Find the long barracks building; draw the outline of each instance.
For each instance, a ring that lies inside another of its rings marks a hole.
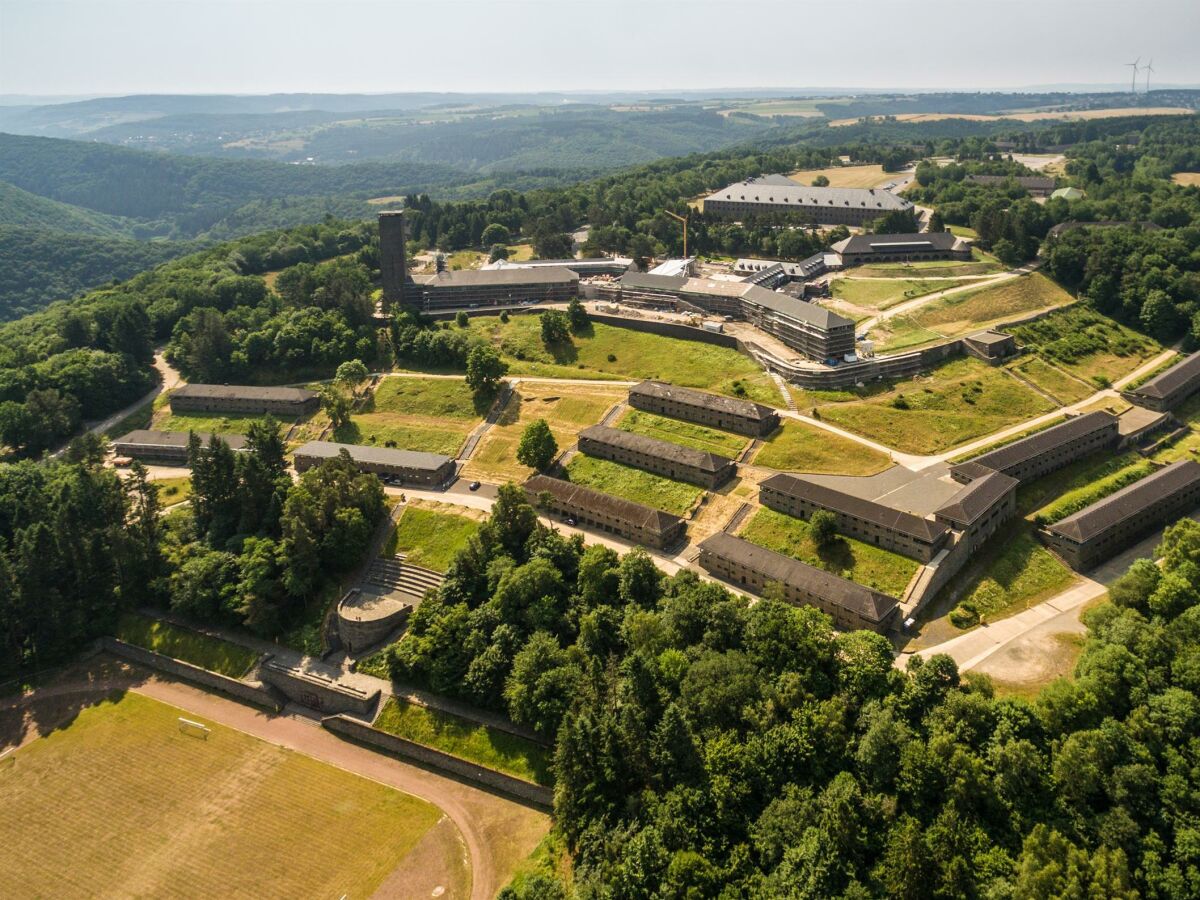
[[[288,387],[266,387],[242,385],[186,384],[172,391],[169,400],[172,411],[178,413],[214,413],[269,414],[287,417],[297,417],[314,413],[319,406],[319,395],[311,390]]]
[[[1077,570],[1084,570],[1109,559],[1159,527],[1200,506],[1200,465],[1191,460],[1180,460],[1126,487],[1045,529],[1041,533],[1047,544]]]
[[[584,454],[628,465],[670,478],[689,482],[711,489],[720,487],[736,475],[736,463],[732,459],[671,442],[607,426],[597,425],[585,429],[578,434],[578,449]]]
[[[966,483],[990,470],[998,471],[1023,482],[1035,479],[1061,468],[1098,450],[1114,448],[1118,440],[1118,418],[1105,411],[1097,411],[1076,417],[952,467],[950,471],[955,480]]]
[[[867,629],[882,633],[890,629],[900,607],[896,598],[731,535],[719,531],[699,544],[699,564],[708,572],[759,595],[770,585],[776,583],[782,586],[784,599],[791,604],[814,606],[831,616],[836,626],[844,630]]]
[[[704,198],[703,211],[706,216],[737,219],[753,218],[757,216],[784,216],[799,222],[832,225],[863,226],[891,212],[913,210],[913,203],[886,190],[804,186],[782,175],[768,175],[737,182]]]
[[[931,232],[927,233],[855,235],[832,245],[831,249],[840,255],[843,267],[875,262],[899,262],[917,260],[956,260],[969,261],[971,257],[971,243],[948,232]]]
[[[760,502],[767,507],[791,516],[806,519],[819,510],[829,511],[836,517],[838,532],[863,542],[881,547],[929,563],[947,542],[950,528],[945,524],[886,506],[792,475],[780,473],[769,477],[760,484]]]
[[[774,409],[756,403],[658,381],[644,381],[629,389],[628,401],[634,408],[752,437],[765,437],[779,428],[780,418]]]
[[[186,465],[188,461],[188,444],[191,433],[187,432],[137,429],[126,434],[112,442],[117,457],[123,456],[148,462],[172,465]],[[244,451],[247,447],[245,437],[236,433],[217,436],[234,451]],[[204,448],[209,445],[212,435],[205,433],[195,433]]]
[[[447,456],[433,453],[322,441],[309,441],[294,452],[294,464],[297,471],[301,472],[326,460],[336,458],[345,450],[359,471],[397,478],[407,484],[434,487],[447,483],[455,475],[455,461]]]
[[[664,550],[682,539],[686,526],[683,519],[675,515],[564,480],[538,474],[525,481],[524,490],[532,505],[545,507],[554,512],[570,516],[580,523],[596,529],[618,535],[642,545]]]
[[[1159,412],[1166,412],[1183,402],[1200,390],[1200,352],[1192,354],[1144,383],[1137,388],[1123,392],[1123,396],[1132,403]]]

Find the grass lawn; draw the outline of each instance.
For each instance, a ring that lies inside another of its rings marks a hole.
[[[617,386],[523,383],[517,386],[499,419],[486,433],[463,469],[464,476],[494,483],[523,480],[534,472],[516,461],[516,452],[522,432],[529,423],[539,418],[546,420],[560,448],[572,446],[580,429],[600,422],[606,412],[625,397],[625,390]]]
[[[828,179],[830,187],[861,188],[872,188],[901,179],[905,175],[894,172],[885,172],[880,165],[857,165],[818,169],[802,170],[790,173],[788,177],[802,185],[809,186],[817,176],[824,176]],[[796,114],[768,112],[764,110],[763,114]],[[821,115],[820,111],[810,114]]]
[[[180,503],[190,498],[192,490],[191,476],[180,476],[157,480],[153,482],[157,489],[160,502],[165,507]]]
[[[738,456],[750,441],[746,437],[692,423],[658,415],[638,409],[628,409],[617,423],[617,427],[630,432],[668,441],[695,449],[734,458]]]
[[[1105,450],[1090,455],[1033,481],[1020,485],[1017,494],[1017,506],[1021,515],[1031,514],[1052,503],[1060,496],[1087,486],[1125,468],[1142,459],[1135,451],[1128,451],[1115,456]]]
[[[1038,511],[1037,519],[1046,524],[1053,524],[1073,514],[1123,488],[1153,473],[1157,468],[1147,460],[1139,460],[1124,466],[1065,493]]]
[[[969,587],[959,602],[959,606],[968,605],[990,622],[1014,614],[1043,601],[1064,589],[1076,578],[1075,574],[1054,556],[1037,540],[1029,523],[1022,520],[996,534],[969,562],[968,566],[952,584],[965,584]]]
[[[939,337],[955,337],[1002,323],[1025,314],[1069,303],[1073,299],[1054,283],[1037,272],[974,291],[963,291],[934,301],[910,314],[890,319],[876,328],[879,351],[893,351],[932,341],[929,334]]]
[[[129,692],[117,699],[84,709],[70,724],[30,744],[0,762],[0,837],[8,851],[0,856],[0,880],[7,895],[29,897],[127,896],[358,897],[371,895],[443,815],[433,804],[217,724],[206,741],[180,732],[176,719],[187,711]],[[307,843],[321,852],[297,852],[297,835]],[[464,873],[447,872],[448,880]]]
[[[1062,405],[1070,405],[1091,396],[1095,391],[1095,387],[1073,377],[1057,366],[1049,363],[1037,356],[1027,356],[1010,366],[1013,371],[1051,395]]]
[[[753,460],[755,465],[786,471],[825,474],[871,475],[891,467],[893,461],[887,455],[846,438],[801,422],[785,419],[779,429],[767,439]]]
[[[823,551],[818,549],[810,538],[808,523],[768,508],[760,508],[738,535],[743,539],[899,598],[920,564],[916,560],[842,536],[829,548]]]
[[[541,340],[539,315],[518,315],[503,323],[496,317],[472,318],[471,325],[495,345],[509,364],[511,374],[569,378],[658,379],[681,385],[749,399],[777,407],[782,399],[774,382],[753,360],[731,349],[689,340],[666,337],[598,323],[591,325],[587,333],[573,336],[569,345],[547,348]]]
[[[1048,362],[1096,386],[1105,385],[1131,372],[1165,349],[1160,343],[1086,306],[1077,305],[1048,316],[1040,320],[1010,329],[1017,342]]]
[[[171,413],[169,407],[164,407],[161,415],[156,415],[152,428],[156,430],[183,432],[194,431],[198,433],[225,434],[246,434],[251,424],[264,417],[256,414],[228,414],[221,416],[178,414]]]
[[[412,564],[444,573],[453,559],[480,527],[480,521],[469,517],[429,507],[413,499],[403,512],[396,527],[385,544],[382,555],[388,557],[401,553]]]
[[[476,408],[473,394],[462,379],[404,377],[383,378],[361,412],[352,415],[350,424],[334,431],[334,439],[346,443],[392,446],[404,449],[456,455],[467,435],[479,422],[482,416]]]
[[[578,454],[567,465],[567,474],[572,482],[674,514],[683,515],[690,509],[703,492],[700,487],[686,482],[678,481],[607,460]]]
[[[114,440],[134,430],[150,428],[154,412],[154,401],[149,401],[134,410],[107,429],[102,433],[107,437]]]
[[[878,263],[861,265],[847,270],[848,275],[860,277],[910,278],[915,279],[938,277],[953,277],[998,274],[1007,270],[1007,267],[994,258],[974,248],[971,261],[951,260],[920,260],[897,263]]]
[[[831,281],[831,290],[834,298],[856,307],[868,310],[883,310],[907,300],[938,291],[947,290],[968,283],[958,280],[932,281],[901,278],[865,278],[841,277]]]
[[[1054,409],[1053,404],[1003,370],[990,367],[972,358],[963,357],[944,363],[925,376],[893,385],[891,389],[864,400],[819,407],[819,413],[825,420],[904,452],[923,454],[936,453]],[[897,408],[898,403],[909,408]]]
[[[521,737],[438,710],[428,708],[393,697],[387,701],[373,725],[380,730],[524,780],[543,785],[551,784],[551,750]]]
[[[118,621],[116,636],[120,640],[235,678],[242,678],[258,659],[259,654],[238,644],[137,614],[127,614]]]
[[[531,244],[525,243],[508,246],[509,255],[507,259],[513,262],[522,262],[532,259],[533,255],[533,248]]]

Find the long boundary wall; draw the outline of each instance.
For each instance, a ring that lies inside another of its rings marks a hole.
[[[497,771],[476,765],[438,750],[389,734],[352,717],[339,714],[323,717],[322,722],[324,727],[335,733],[361,742],[384,751],[460,778],[470,783],[483,786],[545,809],[551,809],[553,805],[553,792],[551,788],[531,783]]]
[[[238,700],[275,711],[283,708],[278,695],[267,685],[261,686],[229,677],[172,657],[131,644],[110,636],[99,638],[101,648],[111,654],[164,672],[168,674],[230,696]]]

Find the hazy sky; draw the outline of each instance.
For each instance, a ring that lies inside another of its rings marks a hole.
[[[1129,78],[1123,63],[1153,56],[1157,83],[1200,83],[1200,0],[824,0],[686,0],[420,0],[0,0],[0,94],[333,92],[627,89],[665,89],[770,86],[812,86],[993,88],[1055,83],[1117,83]]]

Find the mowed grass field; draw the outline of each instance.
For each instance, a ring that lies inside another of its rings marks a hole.
[[[1052,396],[1062,405],[1070,405],[1086,398],[1095,392],[1095,387],[1037,356],[1025,356],[1009,366],[1010,370]]]
[[[966,290],[932,301],[928,305],[883,321],[871,331],[880,352],[891,352],[911,348],[943,338],[958,336],[990,327],[1024,315],[1071,303],[1072,297],[1051,281],[1037,272],[976,290]]]
[[[825,176],[829,181],[829,187],[860,188],[871,188],[899,180],[904,177],[901,173],[884,171],[881,165],[838,166],[822,169],[801,170],[789,173],[788,177],[802,185],[809,186],[817,176]]]
[[[824,474],[838,474],[862,476],[875,474],[891,467],[892,461],[888,455],[836,434],[793,420],[784,420],[780,428],[768,438],[753,459],[755,465],[785,471]]]
[[[970,282],[952,279],[935,281],[888,277],[858,278],[847,276],[834,279],[829,286],[837,305],[848,309],[847,314],[861,314],[863,319],[873,312],[887,309],[901,302],[935,292],[953,289]]]
[[[459,513],[460,508],[428,501],[414,499],[409,501],[394,530],[385,544],[381,556],[390,557],[398,553],[403,554],[407,562],[440,572],[445,572],[454,558],[479,530],[481,520]]]
[[[463,476],[493,483],[520,482],[532,474],[533,470],[520,464],[515,457],[522,432],[529,423],[539,418],[545,418],[561,450],[573,444],[579,431],[600,421],[606,412],[626,396],[626,390],[617,386],[557,384],[526,382],[517,386],[496,423],[488,430],[463,468]]]
[[[6,849],[0,856],[0,882],[6,895],[16,897],[367,897],[402,863],[442,814],[434,805],[228,728],[213,725],[207,741],[179,732],[177,718],[187,712],[135,693],[83,710],[71,724],[28,745],[0,762],[0,837]],[[446,873],[447,883],[466,881],[466,872]]]
[[[510,366],[510,374],[583,379],[605,378],[629,380],[656,379],[733,396],[738,396],[777,407],[782,399],[774,382],[753,360],[731,349],[688,340],[666,337],[598,323],[592,324],[586,334],[572,335],[570,344],[547,348],[541,340],[539,315],[517,315],[504,324],[496,317],[473,318],[470,325],[494,344]]]
[[[990,367],[972,358],[961,357],[942,364],[927,375],[895,384],[889,389],[863,399],[819,406],[819,414],[824,420],[898,450],[918,454],[936,453],[1055,409],[1054,404],[1004,370]]]
[[[464,381],[456,378],[432,378],[397,376],[382,379],[362,412],[352,415],[350,424],[336,430],[333,439],[340,442],[395,447],[401,449],[456,455],[466,437],[481,420],[481,413],[477,411],[472,393]]]
[[[603,459],[577,454],[567,466],[566,471],[571,482],[677,515],[684,515],[693,505],[703,492],[699,486],[671,479],[639,469]]]
[[[247,674],[258,658],[259,654],[241,645],[163,621],[131,613],[119,619],[116,634],[117,639],[235,678],[240,678]]]
[[[374,724],[380,730],[533,783],[548,785],[552,783],[550,749],[518,736],[450,714],[392,697],[385,704]]]
[[[738,534],[743,539],[899,598],[920,564],[916,560],[839,535],[833,545],[823,550],[818,549],[811,538],[808,525],[805,521],[764,507],[759,509]]]
[[[750,439],[743,436],[635,409],[628,409],[615,425],[626,431],[668,441],[695,449],[735,459],[745,448]]]

